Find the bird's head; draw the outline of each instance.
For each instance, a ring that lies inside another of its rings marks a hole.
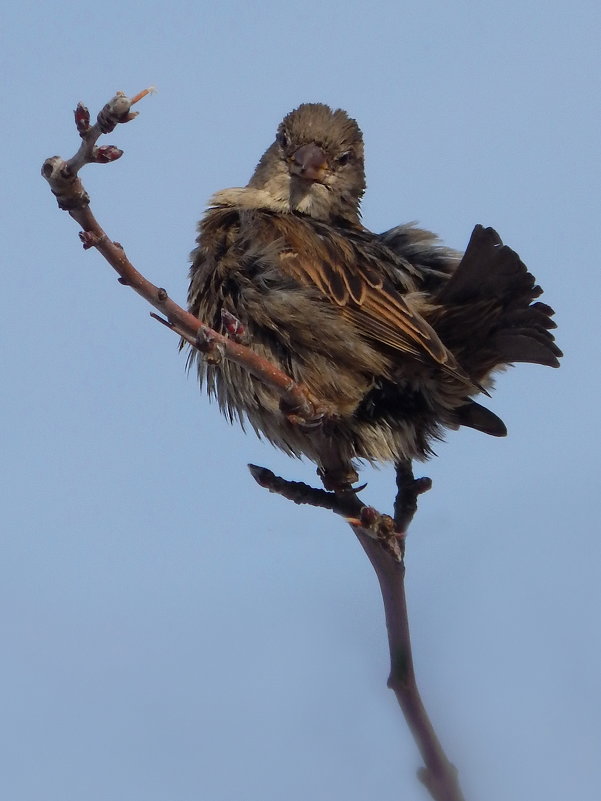
[[[363,138],[357,123],[341,109],[333,110],[328,105],[307,103],[290,112],[279,125],[275,141],[262,157],[248,186],[261,191],[274,200],[273,210],[304,214],[325,222],[343,222],[358,224],[360,202],[365,187]]]

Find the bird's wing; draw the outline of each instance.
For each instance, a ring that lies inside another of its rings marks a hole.
[[[410,264],[415,269],[415,276],[419,289],[433,295],[446,283],[456,270],[461,258],[461,253],[446,246],[442,243],[437,235],[430,231],[418,228],[415,222],[409,222],[395,227],[377,235],[377,239],[399,257]]]
[[[340,307],[342,315],[354,324],[364,336],[414,358],[435,362],[462,379],[466,378],[451,352],[446,348],[430,325],[395,287],[381,266],[383,259],[390,259],[390,252],[376,241],[356,242],[329,226],[319,227],[306,223],[300,227],[298,220],[279,220],[284,229],[282,239],[287,244],[279,252],[279,269],[303,285],[316,287],[330,302]]]

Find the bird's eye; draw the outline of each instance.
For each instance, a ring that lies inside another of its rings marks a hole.
[[[351,150],[348,150],[339,155],[336,159],[336,163],[340,166],[344,166],[350,162],[352,158],[353,154]]]
[[[284,129],[279,130],[276,138],[279,145],[284,151],[288,147],[289,143],[289,139],[288,135]]]

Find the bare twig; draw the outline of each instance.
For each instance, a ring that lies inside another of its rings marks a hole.
[[[346,518],[358,518],[364,506],[355,492],[336,493],[312,487],[305,483],[290,481],[277,476],[270,469],[250,464],[248,466],[252,476],[259,485],[297,504],[305,504],[330,510]]]
[[[358,537],[374,568],[379,582],[383,600],[388,636],[391,667],[387,686],[393,690],[424,761],[424,766],[417,774],[435,801],[463,801],[464,797],[459,786],[456,767],[446,757],[423,703],[417,684],[414,669],[404,582],[405,572],[405,563],[392,560],[381,549],[376,550],[370,541]],[[427,478],[415,479],[409,461],[396,464],[397,492],[394,517],[398,530],[405,532],[417,509],[417,496],[431,488],[431,480]]]
[[[83,141],[75,156],[67,161],[58,156],[47,159],[42,166],[42,175],[48,181],[60,207],[69,213],[83,229],[80,236],[85,249],[95,247],[119,274],[121,283],[133,289],[166,317],[170,328],[199,350],[210,350],[218,342],[225,357],[237,363],[277,393],[288,412],[292,411],[301,419],[313,419],[318,413],[317,406],[304,389],[274,365],[240,342],[211,329],[169,298],[167,291],[156,286],[137,271],[127,257],[122,246],[109,238],[96,219],[89,206],[90,200],[78,176],[78,171],[87,163],[105,163],[120,156],[121,152],[108,159],[99,157],[99,152],[107,154],[95,144],[101,134],[113,130],[118,123],[128,122],[136,116],[130,106],[148,91],[146,90],[132,99],[119,92],[102,110],[93,126],[89,126],[89,114],[83,105],[79,104],[75,113],[77,127]],[[109,152],[117,153],[116,148]]]
[[[417,508],[417,497],[431,487],[430,478],[415,479],[409,462],[397,464],[397,492],[394,518],[381,514],[361,501],[357,494],[352,492],[336,493],[314,488],[302,482],[292,482],[277,476],[265,468],[249,465],[252,475],[260,485],[298,504],[306,504],[327,509],[345,518],[352,528],[376,572],[383,600],[390,652],[390,671],[388,686],[393,690],[425,764],[417,773],[435,801],[464,801],[455,767],[446,757],[423,703],[417,685],[413,663],[404,581],[404,547],[406,530]]]
[[[327,509],[345,518],[356,533],[361,532],[364,536],[374,540],[389,553],[398,562],[402,561],[403,547],[403,537],[396,529],[394,520],[388,515],[384,515],[361,501],[357,493],[366,486],[339,492],[328,491],[312,487],[302,482],[296,482],[281,478],[266,468],[253,465],[249,465],[250,472],[259,485],[270,491],[296,503]]]
[[[391,665],[388,685],[394,692],[425,764],[417,773],[435,801],[465,801],[459,785],[456,769],[445,755],[422,701],[416,681],[413,662],[404,583],[405,564],[392,559],[385,549],[374,547],[374,541],[359,534],[359,540],[375,570],[380,586],[384,605],[389,645]]]

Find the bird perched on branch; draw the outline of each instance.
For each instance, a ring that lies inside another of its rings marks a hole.
[[[442,246],[435,235],[409,224],[375,235],[360,223],[360,201],[365,189],[363,136],[356,122],[344,112],[321,104],[303,104],[286,116],[246,187],[226,189],[215,194],[201,223],[192,262],[188,300],[190,311],[216,330],[223,330],[224,313],[238,320],[249,335],[250,346],[301,384],[324,415],[318,431],[282,413],[279,396],[233,361],[209,364],[194,350],[189,361],[197,363],[200,380],[230,419],[248,420],[255,430],[289,454],[307,456],[316,462],[329,488],[347,487],[356,477],[352,460],[360,459],[374,463],[426,458],[444,430],[467,426],[498,437],[507,434],[503,421],[473,399],[492,388],[491,373],[513,362],[530,362],[556,367],[561,354],[551,334],[553,309],[535,299],[543,292],[516,253],[504,244],[494,229],[476,226],[463,256]]]

